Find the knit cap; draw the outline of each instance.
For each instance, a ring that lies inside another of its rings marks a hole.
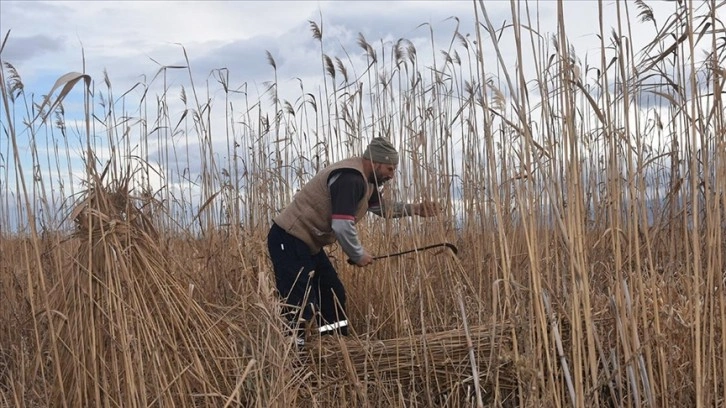
[[[371,141],[364,152],[363,157],[377,163],[398,165],[399,160],[398,153],[394,146],[387,140],[381,137],[374,137]]]

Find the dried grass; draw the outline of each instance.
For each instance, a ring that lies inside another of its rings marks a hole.
[[[432,35],[428,46],[406,40],[379,44],[359,34],[356,52],[337,56],[321,22],[310,22],[313,46],[319,46],[321,86],[312,90],[299,83],[299,95],[288,101],[278,80],[279,58],[266,54],[273,73],[256,99],[244,84],[236,87],[223,68],[212,73],[221,89],[207,89],[208,101],[193,83],[190,65],[162,67],[149,83],[143,81],[116,98],[106,76],[104,89],[90,89],[87,75],[74,73],[61,76],[49,96],[36,105],[15,66],[0,61],[3,126],[0,147],[0,406],[242,406],[259,407],[382,406],[578,406],[609,407],[722,406],[726,400],[726,316],[724,238],[723,59],[723,23],[716,17],[726,4],[675,2],[665,22],[643,1],[589,4],[620,13],[616,28],[598,21],[596,59],[583,54],[568,41],[563,2],[557,2],[557,33],[540,33],[533,4],[512,2],[512,23],[499,27],[481,0],[472,11],[476,32],[465,36],[457,23],[448,48],[440,51],[430,24],[420,26]],[[460,249],[457,259],[448,251],[425,251],[382,260],[363,270],[348,266],[339,247],[330,251],[348,291],[348,316],[355,333],[345,341],[313,342],[309,362],[301,361],[290,339],[285,337],[265,243],[269,221],[312,174],[331,161],[361,152],[369,136],[389,136],[402,151],[399,177],[386,191],[391,200],[441,199],[447,212],[439,218],[360,223],[361,238],[375,255],[450,241]],[[67,110],[63,98],[84,85],[84,130],[69,126],[81,114]],[[643,50],[632,49],[631,13],[655,34]],[[77,196],[73,183],[80,170],[88,187],[75,211],[65,205]],[[32,141],[33,175],[24,173],[29,163],[19,153],[26,134]],[[168,84],[181,68],[190,76],[177,94]],[[104,175],[95,174],[96,151],[110,152]],[[86,161],[82,171],[71,164],[78,150]],[[213,143],[224,134],[227,150]],[[13,112],[33,112],[20,120]],[[435,61],[424,66],[427,51]]]
[[[58,323],[57,336],[62,346],[59,353],[65,376],[53,392],[52,401],[64,401],[71,406],[220,406],[234,387],[232,372],[241,357],[227,336],[193,298],[188,283],[173,272],[182,269],[160,243],[158,235],[151,222],[137,207],[128,190],[129,178],[123,178],[106,187],[101,178],[95,178],[84,199],[74,211],[77,228],[73,238],[80,242],[69,266],[65,269],[49,299]]]

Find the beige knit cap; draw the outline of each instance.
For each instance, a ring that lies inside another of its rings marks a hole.
[[[387,140],[381,137],[377,137],[372,139],[363,154],[363,157],[377,163],[398,165],[399,160],[399,156],[397,151],[393,145]]]

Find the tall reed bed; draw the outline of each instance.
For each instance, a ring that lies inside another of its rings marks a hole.
[[[293,406],[722,406],[726,400],[726,362],[723,239],[724,27],[718,16],[724,5],[713,1],[676,3],[666,21],[657,21],[646,1],[597,3],[598,8],[615,7],[619,18],[614,28],[598,21],[599,50],[584,54],[571,45],[560,1],[556,32],[543,32],[533,4],[512,2],[507,26],[492,20],[483,1],[472,7],[473,37],[455,29],[444,47],[432,40],[425,48],[406,39],[379,46],[360,35],[357,50],[335,50],[320,21],[310,21],[311,41],[320,46],[320,87],[299,83],[299,94],[281,90],[274,54],[266,54],[271,76],[260,96],[230,81],[227,70],[213,70],[204,86],[194,82],[191,65],[162,67],[154,77],[117,95],[108,78],[96,80],[82,74],[64,75],[46,100],[28,100],[20,74],[8,61],[2,61],[3,120],[0,291],[0,404],[11,406],[58,405]],[[354,333],[348,341],[317,342],[309,360],[301,360],[283,334],[264,241],[270,220],[315,172],[332,161],[360,153],[371,136],[387,136],[402,150],[399,178],[386,190],[390,200],[437,199],[446,205],[446,214],[436,219],[371,220],[359,228],[370,251],[381,254],[446,240],[459,246],[459,255],[433,251],[381,261],[364,270],[347,267],[339,247],[329,251],[347,286]],[[632,48],[633,24],[652,24],[654,36],[642,50]],[[75,92],[86,101],[76,113],[65,108]],[[29,139],[31,159],[21,158],[18,145]],[[80,151],[83,163],[80,173],[74,155]]]

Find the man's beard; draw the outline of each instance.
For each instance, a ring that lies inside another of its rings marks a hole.
[[[384,185],[384,184],[392,178],[388,177],[390,178],[379,178],[375,176],[375,173],[369,180],[370,183],[374,184],[379,187]]]

